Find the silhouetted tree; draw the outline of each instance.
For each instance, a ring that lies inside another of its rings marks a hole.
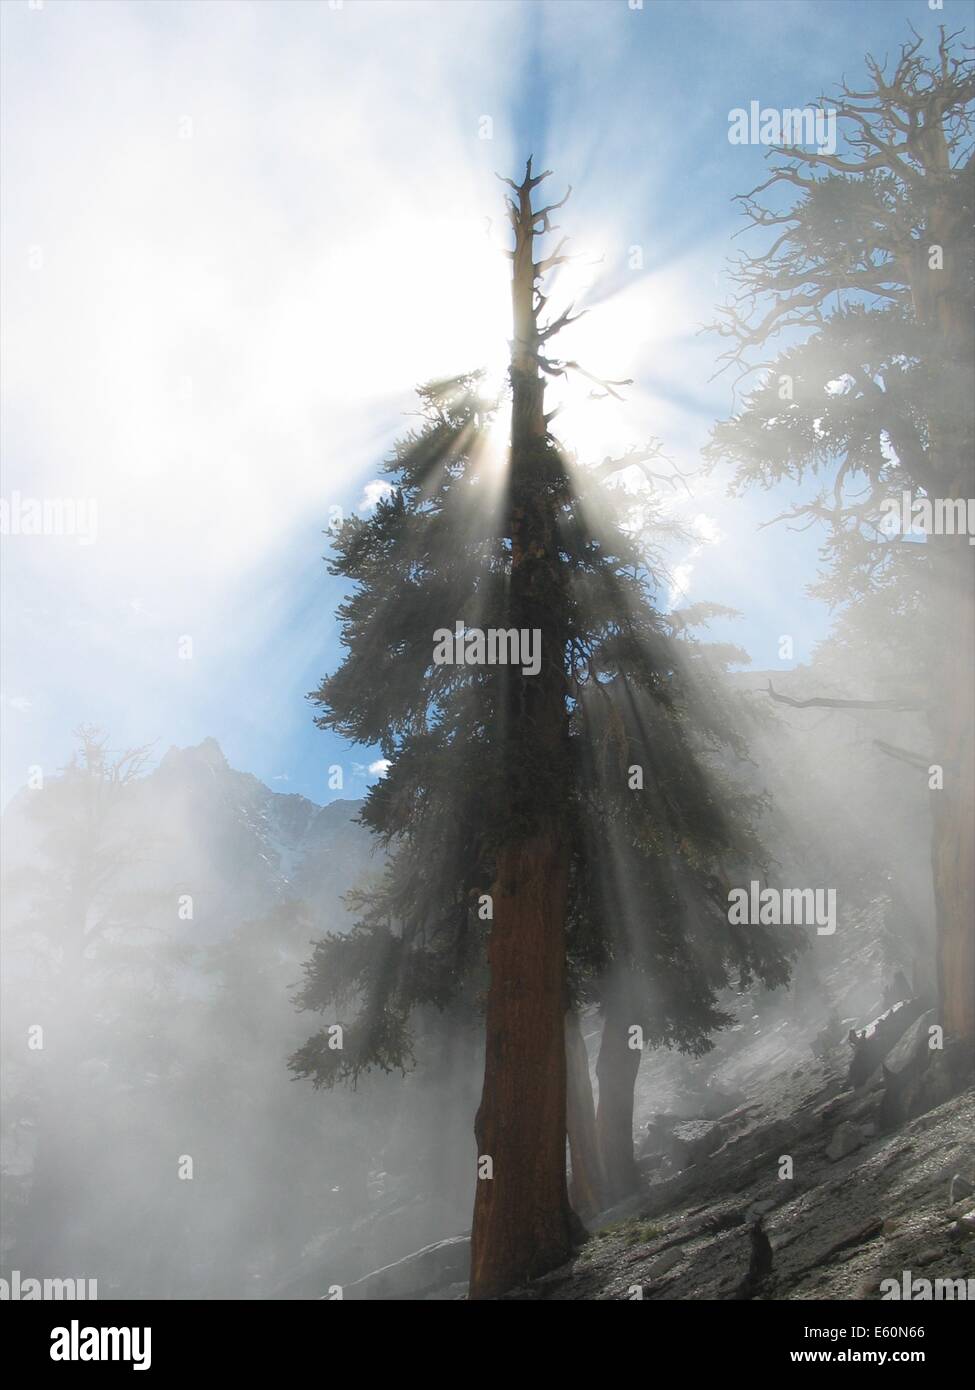
[[[973,736],[975,649],[975,554],[964,525],[966,500],[975,497],[975,355],[973,203],[975,69],[942,28],[936,54],[928,58],[916,33],[892,69],[867,57],[868,80],[862,91],[843,85],[833,105],[850,148],[838,155],[781,148],[769,178],[742,201],[751,225],[772,237],[767,249],[736,264],[740,294],[718,327],[731,341],[724,359],[743,373],[764,372],[737,415],[716,428],[709,455],[738,462],[737,487],[820,480],[817,494],[799,502],[787,515],[805,526],[821,520],[829,529],[823,553],[829,567],[819,591],[835,604],[850,605],[845,641],[866,639],[885,706],[924,710],[932,743],[922,762],[943,767],[943,787],[932,777],[932,862],[937,917],[938,965],[943,1023],[958,1039],[975,1039],[975,742]],[[949,513],[952,534],[928,534],[923,545],[883,521],[901,513],[903,494]],[[785,344],[770,360],[770,344],[781,333]],[[811,703],[831,706],[845,701],[826,696]]]
[[[21,1260],[33,1268],[71,1270],[83,1248],[78,1238],[79,1213],[100,1189],[111,1166],[112,1133],[105,1126],[105,1097],[123,1095],[160,1064],[167,994],[182,952],[159,931],[158,914],[164,902],[171,907],[174,897],[140,889],[136,874],[150,850],[130,821],[131,794],[144,772],[150,750],[146,747],[113,753],[104,734],[92,725],[77,729],[78,747],[67,766],[38,787],[21,791],[37,849],[30,860],[5,874],[4,1024],[6,1081],[11,1102],[4,1119],[30,1138],[31,1160],[25,1183],[23,1218],[16,1235]]]
[[[716,752],[744,752],[733,711],[722,697],[719,670],[744,654],[697,643],[689,631],[707,612],[659,613],[660,560],[653,540],[665,528],[654,497],[610,485],[615,473],[636,465],[653,481],[654,445],[583,469],[555,441],[545,409],[545,377],[581,369],[548,355],[547,342],[572,319],[571,309],[543,325],[542,278],[565,259],[561,250],[539,257],[534,246],[556,205],[534,210],[531,195],[546,174],[532,175],[531,162],[507,206],[514,233],[510,440],[504,474],[490,443],[500,414],[473,375],[421,388],[422,423],[396,447],[388,467],[393,487],[368,520],[352,517],[339,533],[331,569],[356,585],[340,611],[346,660],[315,694],[321,726],[382,750],[389,772],[370,791],[362,817],[390,850],[384,883],[354,900],[360,915],[351,934],[331,934],[317,945],[298,1004],[325,1012],[354,1008],[338,1048],[330,1025],[291,1058],[293,1070],[326,1086],[371,1068],[405,1068],[412,1057],[411,1016],[421,1007],[469,1011],[485,991],[485,1077],[475,1128],[479,1161],[472,1240],[471,1298],[491,1297],[562,1262],[571,1250],[572,1226],[566,1187],[566,1009],[580,1002],[606,1002],[613,1058],[620,1035],[628,1054],[619,1103],[605,1081],[604,1147],[616,1158],[621,1136],[632,1168],[632,1090],[627,1032],[639,1024],[651,1040],[703,1051],[710,1031],[728,1021],[717,1000],[734,973],[781,983],[796,941],[789,931],[728,926],[727,875],[762,858],[751,824],[757,801],[740,793],[730,814]],[[436,634],[458,623],[471,638],[490,629],[540,634],[540,664],[436,664]],[[574,1115],[580,1172],[592,1150],[587,1073]]]

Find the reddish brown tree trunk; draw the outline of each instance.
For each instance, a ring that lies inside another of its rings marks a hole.
[[[531,208],[531,162],[510,211],[516,239],[513,268],[512,423],[508,507],[511,558],[507,626],[540,634],[542,667],[534,677],[515,667],[506,672],[504,775],[506,794],[503,840],[497,856],[490,941],[484,1085],[475,1126],[479,1168],[472,1225],[470,1299],[492,1298],[564,1262],[571,1252],[571,1217],[566,1184],[566,1067],[564,1034],[565,924],[569,871],[568,841],[564,821],[568,787],[565,778],[568,725],[565,664],[566,586],[560,567],[557,532],[557,460],[547,436],[535,283],[539,273],[533,250],[537,214]]]
[[[494,923],[489,946],[490,986],[488,1000],[484,1090],[475,1128],[479,1161],[491,1160],[491,1175],[479,1174],[472,1237],[471,1298],[491,1298],[566,1261],[571,1251],[565,1167],[566,1093],[563,1017],[564,933],[566,855],[552,836],[536,837],[504,853],[494,892]]]

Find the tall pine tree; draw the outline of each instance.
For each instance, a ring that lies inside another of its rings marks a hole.
[[[490,443],[499,416],[474,376],[422,388],[422,423],[396,446],[389,467],[393,488],[368,520],[352,517],[338,534],[332,570],[356,586],[340,610],[347,658],[314,695],[321,725],[381,750],[391,766],[370,793],[362,817],[390,851],[383,884],[359,897],[356,927],[317,944],[298,1003],[325,1012],[351,1002],[356,1011],[337,1050],[325,1028],[292,1058],[293,1070],[327,1086],[376,1065],[387,1070],[411,1064],[413,1018],[426,1006],[470,1010],[485,995],[485,1075],[476,1126],[478,1172],[472,1238],[471,1298],[492,1297],[562,1262],[571,1250],[573,1223],[566,1187],[565,1134],[574,1127],[573,1159],[581,1174],[586,1097],[567,1118],[565,1011],[578,1002],[605,1005],[607,1046],[601,1131],[610,1192],[632,1182],[633,1025],[652,1041],[705,1051],[711,1031],[729,1021],[718,995],[730,982],[784,983],[797,937],[784,929],[730,927],[726,891],[736,872],[764,858],[752,827],[757,800],[734,789],[721,761],[744,751],[741,735],[721,687],[720,668],[743,654],[694,642],[690,632],[709,612],[659,613],[660,569],[652,538],[663,522],[653,501],[609,484],[614,473],[637,464],[651,474],[652,448],[583,469],[556,443],[545,408],[545,378],[578,368],[548,355],[547,343],[572,317],[569,310],[545,325],[541,279],[565,259],[561,250],[539,257],[534,246],[556,205],[533,209],[532,192],[547,174],[533,175],[530,162],[507,207],[514,232],[510,439],[502,472]],[[436,664],[436,634],[461,622],[469,635],[490,629],[536,633],[540,641],[540,664]]]

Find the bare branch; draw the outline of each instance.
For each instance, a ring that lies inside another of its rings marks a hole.
[[[590,310],[583,310],[576,314],[571,313],[574,306],[569,306],[559,317],[539,331],[539,340],[543,342],[554,336],[564,328],[577,321],[587,314]]]
[[[774,700],[796,708],[810,708],[814,707],[844,709],[869,709],[905,712],[922,710],[924,706],[897,700],[854,700],[829,697],[815,697],[803,700],[775,692],[770,679],[766,693]]]
[[[572,258],[561,254],[562,249],[569,241],[569,237],[562,237],[553,253],[534,265],[535,278],[539,278],[556,266],[566,262]]]
[[[922,755],[878,739],[874,739],[873,744],[878,750],[895,759],[906,763],[927,773],[930,766],[930,759]]]

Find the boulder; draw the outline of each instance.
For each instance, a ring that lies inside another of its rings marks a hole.
[[[637,1157],[641,1159],[653,1156],[666,1156],[669,1150],[674,1126],[677,1121],[674,1116],[657,1113],[645,1124],[644,1131],[637,1148]]]
[[[923,1012],[923,1005],[920,1000],[910,999],[896,1004],[871,1022],[863,1029],[850,1031],[849,1038],[853,1051],[849,1073],[850,1086],[859,1087],[866,1082],[881,1063],[896,1042]]]
[[[671,1158],[682,1167],[690,1166],[711,1154],[720,1146],[724,1138],[722,1126],[715,1121],[702,1119],[682,1122],[674,1126],[670,1139],[672,1145]]]
[[[647,1124],[639,1146],[638,1158],[642,1161],[659,1155],[681,1169],[691,1166],[718,1149],[726,1136],[725,1128],[715,1120],[699,1119],[675,1121],[674,1117],[658,1114]]]
[[[951,1091],[951,1078],[942,1055],[929,1047],[929,1029],[938,1022],[937,1011],[929,1010],[916,1019],[884,1057],[882,1067],[885,1088],[880,1110],[881,1125],[886,1129],[894,1128],[911,1118],[921,1115],[947,1098]]]
[[[860,1148],[865,1143],[865,1137],[861,1129],[850,1121],[844,1121],[836,1128],[826,1149],[826,1157],[832,1162],[837,1162],[848,1156]]]

